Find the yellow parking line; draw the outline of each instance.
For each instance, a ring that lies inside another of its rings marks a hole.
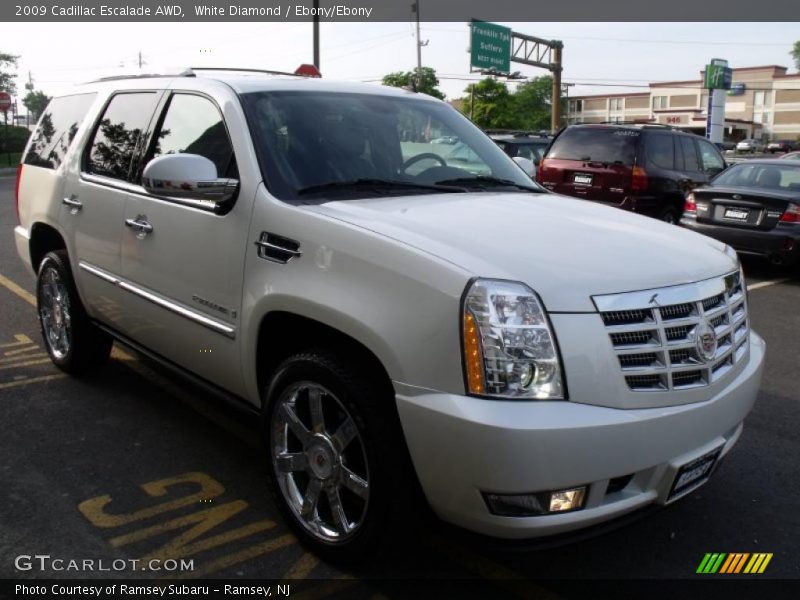
[[[19,356],[7,358],[0,359],[0,364],[8,364],[32,359],[37,358],[45,357],[48,355],[41,351],[34,354],[23,356]],[[35,350],[39,350],[39,348],[33,347],[31,348]]]
[[[313,555],[306,552],[301,556],[283,576],[282,579],[306,579],[313,569],[319,564],[319,560]]]
[[[0,370],[10,369],[14,368],[30,366],[48,363],[52,362],[50,358],[43,355],[46,358],[24,362],[19,362],[12,364],[7,364],[0,366]],[[28,356],[23,358],[29,358]]]
[[[0,390],[37,383],[67,377],[67,375],[62,373],[44,376],[43,376],[4,383],[0,384]]]
[[[29,337],[24,334],[17,334],[13,337],[18,341],[2,344],[0,344],[0,348],[10,348],[20,346],[33,344],[33,341]],[[10,354],[9,352],[5,354]]]
[[[27,302],[33,306],[37,306],[37,302],[35,296],[12,281],[0,274],[0,285],[1,285]]]
[[[220,570],[265,554],[267,554],[283,547],[296,543],[296,538],[291,534],[286,534],[269,540],[204,564],[198,569],[194,571],[185,573],[176,578],[192,578],[201,577]],[[171,579],[176,576],[170,576]]]

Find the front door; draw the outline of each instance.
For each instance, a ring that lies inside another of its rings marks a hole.
[[[144,189],[129,196],[125,208],[125,220],[130,226],[123,231],[122,270],[126,288],[139,315],[139,321],[127,334],[136,341],[170,361],[229,391],[243,394],[240,360],[240,317],[243,270],[254,185],[241,182],[238,196],[230,211],[223,215],[188,201],[147,194]],[[174,153],[190,153],[207,157],[216,165],[218,177],[239,179],[236,159],[225,121],[216,101],[209,96],[186,92],[173,92],[156,127],[143,165],[156,156]]]

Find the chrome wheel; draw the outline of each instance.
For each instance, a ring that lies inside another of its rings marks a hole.
[[[308,380],[291,384],[277,400],[271,416],[271,456],[272,466],[283,498],[301,525],[316,538],[329,543],[343,542],[354,536],[366,517],[369,498],[369,472],[364,444],[353,419],[342,403],[331,391]]]
[[[72,341],[71,311],[67,287],[58,270],[47,264],[40,275],[41,281],[41,294],[39,300],[39,310],[45,338],[51,353],[56,359],[63,359],[69,352]]]

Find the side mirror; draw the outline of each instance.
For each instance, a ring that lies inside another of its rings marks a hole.
[[[223,212],[227,205],[235,198],[239,183],[237,179],[219,178],[214,163],[206,157],[194,154],[181,153],[160,156],[150,161],[143,170],[142,185],[151,194],[175,199],[181,201],[191,201],[190,204],[213,210],[215,212]]]
[[[533,161],[527,158],[517,156],[519,157],[513,157],[512,159],[529,177],[534,178],[536,170],[535,166]]]

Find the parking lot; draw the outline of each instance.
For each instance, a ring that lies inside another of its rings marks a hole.
[[[760,262],[745,261],[752,325],[767,341],[768,355],[761,395],[737,446],[705,487],[674,505],[609,531],[566,545],[545,544],[523,549],[477,539],[435,522],[413,550],[401,549],[386,560],[351,573],[322,563],[301,548],[280,520],[266,490],[256,426],[234,410],[162,371],[158,366],[117,345],[111,362],[100,372],[82,380],[68,378],[52,366],[44,350],[34,308],[33,283],[17,257],[13,244],[14,211],[13,176],[0,179],[0,484],[6,492],[0,511],[0,578],[79,577],[146,577],[281,579],[334,579],[348,597],[392,596],[391,580],[408,579],[472,580],[475,589],[500,590],[523,597],[542,597],[544,591],[532,580],[692,578],[706,552],[774,553],[768,568],[759,578],[800,579],[800,479],[797,475],[800,464],[800,387],[797,382],[800,352],[800,276]],[[16,557],[37,554],[66,559],[157,561],[161,570],[128,566],[120,571],[17,570]],[[194,560],[192,570],[171,569],[182,559]]]

